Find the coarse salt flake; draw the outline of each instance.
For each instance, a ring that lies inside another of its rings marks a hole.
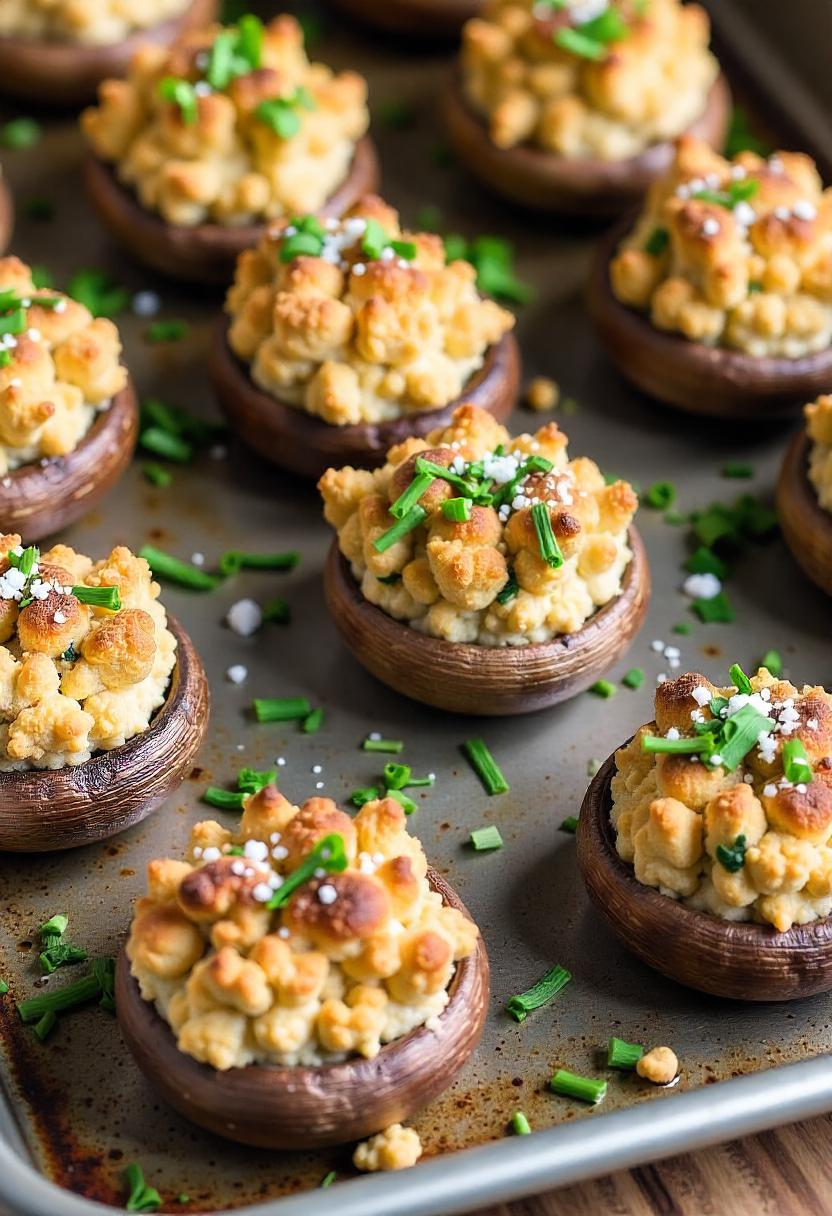
[[[262,610],[259,604],[251,599],[242,599],[233,604],[227,613],[226,620],[233,632],[245,637],[253,635],[260,627],[262,623]]]

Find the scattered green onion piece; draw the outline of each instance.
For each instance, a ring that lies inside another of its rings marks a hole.
[[[589,687],[588,691],[593,694],[604,699],[608,699],[614,696],[617,690],[614,683],[606,679],[600,679]]]
[[[645,493],[644,500],[646,505],[654,509],[665,510],[672,506],[676,498],[676,490],[674,484],[668,481],[659,481],[652,484]]]
[[[400,519],[389,529],[378,537],[373,543],[374,550],[380,553],[384,552],[410,532],[421,525],[427,517],[427,513],[421,506],[416,505],[404,516]]]
[[[383,774],[386,787],[388,790],[398,790],[406,788],[409,784],[412,773],[411,767],[404,764],[393,762],[387,762],[384,767]]]
[[[188,126],[195,125],[199,118],[199,99],[193,83],[184,79],[168,76],[161,80],[158,87],[158,93],[164,99],[177,107],[183,123]]]
[[[115,1012],[115,959],[111,957],[106,957],[93,960],[92,973],[98,982],[101,992],[101,998],[99,1002],[99,1006],[109,1012]]]
[[[145,341],[151,344],[164,344],[177,342],[185,338],[189,331],[189,324],[183,320],[155,321],[148,325],[144,332]]]
[[[664,522],[669,525],[678,527],[686,524],[690,521],[688,516],[674,508],[672,508],[664,513]]]
[[[154,576],[172,581],[193,590],[210,591],[217,587],[219,579],[188,563],[184,562],[161,550],[146,544],[140,550],[138,555],[147,561]]]
[[[71,593],[80,603],[117,612],[122,608],[119,588],[110,586],[92,587],[78,585],[72,587]]]
[[[277,769],[261,770],[255,770],[245,766],[239,773],[237,779],[238,790],[248,794],[255,794],[267,786],[275,782],[277,777]]]
[[[732,479],[749,479],[754,477],[754,468],[750,464],[739,462],[730,462],[722,467],[721,472],[721,477]]]
[[[398,239],[393,239],[388,243],[400,259],[407,261],[412,261],[416,256],[418,249],[415,242]]]
[[[607,1087],[607,1081],[580,1076],[567,1070],[560,1069],[551,1078],[549,1086],[553,1092],[562,1096],[573,1097],[594,1105],[598,1104],[606,1097]]]
[[[550,1002],[572,979],[571,973],[560,965],[555,965],[548,971],[528,990],[520,994],[510,997],[507,1006],[507,1011],[516,1022],[523,1022],[529,1013]]]
[[[280,597],[276,597],[263,607],[262,618],[264,622],[284,625],[290,623],[291,617],[291,611],[287,602]]]
[[[533,505],[531,509],[531,516],[537,536],[541,557],[552,569],[559,569],[563,564],[563,556],[552,529],[549,507],[547,503],[540,502]]]
[[[812,770],[811,763],[803,743],[797,738],[790,738],[784,742],[782,752],[783,771],[787,780],[795,784],[811,782],[812,777]]]
[[[623,1070],[633,1070],[644,1053],[644,1049],[641,1045],[628,1042],[612,1035],[608,1040],[607,1067]]]
[[[406,816],[412,815],[418,808],[417,803],[402,790],[396,789],[386,789],[385,796],[390,798],[400,804]]]
[[[308,699],[302,697],[287,698],[255,699],[252,704],[255,716],[259,723],[268,723],[301,720],[306,719],[313,711]]]
[[[407,783],[407,788],[426,787],[432,787],[435,783],[435,775],[432,774],[428,776],[420,778],[411,777]]]
[[[13,150],[21,150],[33,147],[39,143],[42,137],[42,128],[36,120],[26,117],[20,117],[4,124],[0,129],[0,144],[5,148]]]
[[[184,1192],[177,1196],[177,1203],[184,1205],[190,1203],[190,1196]]]
[[[404,748],[404,742],[400,740],[380,739],[376,739],[368,737],[362,742],[362,750],[370,752],[377,752],[391,754],[400,754]]]
[[[716,859],[728,872],[735,873],[742,869],[744,862],[747,844],[745,834],[739,834],[731,846],[719,844],[716,848]]]
[[[355,789],[350,796],[351,802],[358,810],[369,802],[375,800],[380,797],[379,790],[375,787],[364,787]]]
[[[649,754],[699,754],[711,751],[713,746],[712,741],[706,736],[681,737],[677,739],[668,739],[661,736],[646,735],[642,737],[642,750]]]
[[[607,48],[603,43],[583,35],[579,29],[569,26],[558,29],[554,37],[554,41],[557,47],[577,57],[594,61],[599,61],[605,58],[607,54]]]
[[[439,464],[421,457],[417,457],[415,468],[417,473],[429,473],[435,478],[441,479],[462,491],[466,496],[470,495],[471,489],[470,483],[466,478]]]
[[[315,876],[316,869],[324,869],[327,873],[342,872],[347,868],[348,858],[345,851],[343,838],[337,832],[324,837],[301,862],[295,870],[285,878],[283,884],[274,894],[265,906],[272,911],[284,906],[295,891]]]
[[[504,844],[500,831],[496,825],[490,825],[485,827],[473,830],[470,834],[470,841],[475,851],[490,851],[502,848]]]
[[[728,571],[726,565],[711,549],[701,546],[684,562],[684,567],[688,572],[698,574],[711,573],[721,580],[725,578]]]
[[[167,488],[173,482],[173,476],[170,471],[158,464],[154,463],[147,463],[142,466],[142,471],[145,478],[148,482],[158,488]]]
[[[750,695],[753,690],[750,680],[739,664],[733,663],[729,669],[729,676],[732,682],[740,694]]]
[[[692,602],[692,609],[703,623],[732,623],[735,618],[735,613],[724,592],[719,592],[716,596],[706,599],[699,598]]]
[[[645,673],[644,669],[638,668],[632,668],[626,672],[622,678],[621,683],[632,690],[637,690],[642,687],[645,679]]]
[[[148,427],[140,433],[139,443],[142,448],[166,459],[179,463],[187,463],[192,459],[193,451],[191,445],[176,435],[157,427]]]
[[[320,255],[323,247],[323,238],[312,233],[304,232],[298,232],[282,238],[279,257],[280,263],[287,263],[300,256],[309,256],[316,257]]]
[[[220,573],[225,576],[235,575],[243,569],[286,570],[292,570],[297,566],[300,560],[300,554],[296,551],[273,554],[230,550],[222,554],[219,563]]]
[[[688,622],[679,622],[672,627],[672,631],[676,634],[686,636],[692,634],[692,625]]]
[[[52,1010],[47,1010],[34,1026],[34,1033],[38,1040],[42,1042],[51,1034],[57,1024],[57,1014]]]
[[[53,974],[59,967],[76,964],[87,960],[88,956],[86,949],[66,943],[58,943],[49,945],[39,954],[39,963],[43,974]]]
[[[518,1110],[513,1113],[510,1121],[512,1130],[516,1135],[530,1135],[532,1130],[526,1115],[522,1111]]]
[[[8,983],[4,979],[0,978],[0,995],[6,995],[9,991],[9,987]]]
[[[39,927],[39,936],[42,940],[54,937],[59,938],[63,936],[68,926],[68,919],[66,915],[62,914],[56,914]]]
[[[134,1162],[128,1165],[124,1171],[124,1180],[129,1192],[125,1207],[128,1212],[153,1212],[158,1210],[162,1205],[161,1197],[156,1189],[147,1185],[142,1168],[138,1163]]]
[[[56,1012],[74,1007],[100,996],[101,992],[100,982],[93,973],[62,987],[27,999],[17,1004],[18,1012],[24,1023],[36,1022],[47,1012],[51,1010]]]
[[[464,522],[470,519],[472,510],[472,502],[469,498],[463,497],[447,498],[442,504],[442,511],[445,518],[453,522]]]
[[[497,602],[503,605],[509,602],[519,594],[519,585],[516,579],[513,568],[509,566],[508,576],[508,580],[496,597]]]
[[[320,1189],[328,1188],[334,1184],[337,1179],[337,1173],[335,1170],[331,1170],[325,1175],[320,1184]]]
[[[472,738],[464,743],[463,750],[472,767],[482,783],[487,793],[492,796],[508,792],[510,787],[502,772],[484,741],[479,738]]]
[[[660,227],[656,227],[651,233],[645,245],[645,251],[652,256],[659,257],[667,249],[669,242],[669,232],[666,228]]]
[[[578,818],[574,816],[568,816],[563,819],[560,825],[560,830],[569,833],[573,834],[576,832],[578,825]]]
[[[212,786],[206,788],[201,797],[202,801],[215,808],[228,811],[239,811],[243,809],[245,794],[241,792],[235,792]]]
[[[388,237],[380,223],[376,219],[371,218],[366,220],[366,226],[361,243],[362,252],[369,260],[376,260],[380,258],[384,249],[388,243]]]
[[[324,718],[324,708],[318,707],[304,718],[302,724],[302,732],[308,734],[313,734],[318,732],[323,724]]]
[[[94,317],[111,317],[127,309],[130,305],[131,293],[125,288],[117,286],[106,272],[95,269],[79,270],[71,279],[67,291],[68,295],[89,309]]]
[[[751,704],[746,704],[736,713],[722,722],[715,743],[723,767],[730,772],[735,770],[758,740],[761,732],[770,729],[771,724],[769,718],[759,713]]]
[[[399,497],[393,502],[388,511],[395,519],[403,519],[418,504],[421,497],[430,487],[435,479],[432,473],[422,472],[417,474]]]
[[[783,660],[781,654],[776,650],[773,649],[766,652],[761,660],[760,665],[768,670],[773,677],[779,678],[782,673],[783,667]]]

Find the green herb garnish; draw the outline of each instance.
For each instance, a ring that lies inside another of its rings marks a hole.
[[[129,1191],[125,1207],[128,1212],[156,1212],[162,1205],[161,1196],[157,1190],[147,1185],[142,1168],[137,1162],[132,1162],[126,1168],[123,1175],[125,1184]]]
[[[317,870],[322,869],[329,873],[342,872],[347,868],[348,858],[345,851],[343,838],[337,832],[326,836],[311,850],[294,871],[285,878],[283,883],[266,904],[268,910],[273,911],[285,905],[296,890],[314,877]]]
[[[380,553],[384,552],[395,544],[410,532],[421,525],[427,517],[427,513],[421,506],[416,505],[404,516],[400,519],[389,529],[376,538],[373,544],[373,548]]]
[[[611,1068],[623,1070],[633,1070],[644,1053],[644,1048],[639,1044],[630,1043],[619,1038],[612,1036],[608,1039],[607,1066]]]
[[[87,307],[94,317],[112,317],[126,310],[130,306],[131,292],[123,287],[117,286],[106,272],[94,269],[84,269],[72,276],[66,293],[78,302]]]
[[[782,750],[782,759],[784,775],[788,781],[795,785],[809,783],[812,779],[812,768],[808,755],[802,742],[796,738],[790,738],[784,742]]]
[[[646,677],[644,669],[638,668],[632,668],[625,673],[620,682],[630,689],[637,690],[642,687]]]
[[[142,448],[156,455],[177,463],[186,463],[190,461],[193,455],[193,448],[179,436],[158,427],[152,427],[145,428],[140,434],[139,443]]]
[[[186,563],[161,550],[145,544],[140,550],[138,555],[147,561],[154,576],[177,583],[192,590],[203,591],[215,590],[220,581],[216,576],[210,575],[192,564]]]
[[[463,743],[463,751],[486,791],[491,796],[508,792],[510,787],[502,772],[484,741],[479,738],[473,738]]]
[[[282,722],[306,719],[312,713],[312,707],[307,699],[303,697],[285,698],[257,699],[253,701],[252,706],[256,719],[260,723]]]
[[[470,834],[470,841],[475,851],[490,851],[502,848],[504,844],[503,840],[498,828],[494,824],[489,826],[473,830]]]
[[[673,504],[676,498],[676,489],[672,482],[666,481],[660,481],[652,484],[645,493],[644,504],[654,509],[665,510]]]
[[[782,673],[783,667],[783,660],[781,654],[776,650],[773,649],[766,652],[760,662],[760,666],[766,668],[773,677],[779,678]]]
[[[507,1011],[515,1021],[522,1022],[530,1013],[551,1001],[572,979],[571,973],[560,965],[556,965],[551,968],[528,990],[520,994],[510,997],[507,1006]]]
[[[187,322],[183,320],[155,321],[148,325],[144,332],[144,340],[151,344],[165,344],[178,342],[185,338],[190,330]]]
[[[669,232],[666,228],[658,227],[651,232],[645,245],[645,251],[652,256],[659,257],[667,249],[670,239]]]
[[[559,569],[563,564],[563,555],[553,531],[552,526],[549,505],[543,502],[537,502],[531,508],[531,518],[535,528],[541,557],[552,569]]]
[[[91,587],[79,585],[72,587],[71,593],[80,603],[114,612],[120,611],[122,607],[119,588],[111,586]]]
[[[532,1130],[526,1115],[522,1111],[516,1110],[512,1115],[510,1122],[512,1130],[516,1135],[530,1135]]]
[[[393,754],[398,754],[402,752],[404,748],[404,742],[400,740],[395,740],[380,738],[379,739],[368,737],[362,742],[362,750],[370,752],[375,752]]]
[[[235,792],[212,786],[206,788],[201,796],[202,801],[215,808],[227,811],[242,811],[244,804],[245,794],[241,792]]]
[[[161,80],[158,86],[158,93],[161,98],[177,107],[182,121],[187,126],[195,125],[199,118],[199,98],[194,85],[191,81],[171,76],[167,76]]]
[[[553,1092],[563,1096],[573,1097],[595,1105],[599,1104],[606,1096],[607,1082],[581,1076],[560,1068],[552,1077],[549,1083],[549,1087]]]
[[[36,146],[42,138],[42,127],[36,120],[26,117],[21,117],[10,121],[0,126],[0,144],[5,148],[13,150],[22,150]]]
[[[578,825],[578,818],[574,816],[566,816],[561,822],[559,830],[568,833],[573,834],[577,831]]]
[[[302,124],[300,114],[302,110],[311,111],[316,109],[317,104],[311,93],[304,86],[299,86],[287,97],[267,99],[261,102],[254,111],[255,118],[266,126],[281,139],[291,139],[299,133]]]
[[[745,834],[739,834],[731,846],[719,844],[716,848],[716,858],[723,867],[731,873],[735,873],[742,869],[744,862],[747,845]]]
[[[616,692],[616,687],[614,683],[606,679],[599,679],[590,686],[588,690],[591,693],[603,699],[608,699],[614,696]]]

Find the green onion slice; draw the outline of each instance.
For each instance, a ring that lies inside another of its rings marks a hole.
[[[592,1104],[596,1105],[604,1099],[607,1089],[607,1082],[581,1076],[560,1068],[552,1077],[549,1084],[552,1091],[563,1096],[573,1097]]]
[[[286,877],[282,885],[274,894],[266,905],[269,910],[275,910],[285,905],[296,890],[315,876],[316,870],[322,869],[329,873],[342,872],[347,868],[348,860],[343,839],[339,834],[335,833],[326,836],[312,849],[293,872]]]
[[[518,1110],[512,1113],[511,1122],[512,1131],[518,1135],[530,1135],[532,1130],[526,1115],[522,1111]]]
[[[389,529],[380,535],[373,543],[374,549],[380,553],[384,552],[413,530],[421,525],[427,517],[427,513],[421,506],[417,505],[411,509]]]
[[[174,582],[189,589],[199,591],[212,591],[219,585],[219,579],[188,563],[184,562],[161,550],[146,544],[140,550],[138,555],[147,561],[154,576]]]
[[[631,1043],[611,1035],[608,1042],[607,1067],[623,1070],[633,1070],[644,1053],[644,1048],[639,1044]]]
[[[470,841],[475,851],[490,851],[502,848],[504,844],[500,831],[496,825],[489,825],[485,827],[473,830],[470,834]]]
[[[463,751],[488,794],[492,796],[508,792],[510,788],[509,784],[484,741],[479,738],[473,738],[463,743]]]
[[[572,979],[571,973],[560,965],[556,965],[551,968],[526,992],[510,997],[506,1010],[515,1021],[522,1022],[528,1014],[551,1001]]]
[[[300,553],[296,551],[290,551],[282,553],[256,553],[234,550],[229,550],[222,554],[219,561],[219,569],[221,574],[226,577],[235,575],[244,569],[278,570],[282,571],[295,569],[300,560]]]
[[[109,586],[93,587],[79,585],[72,587],[72,595],[81,603],[95,607],[103,608],[115,612],[120,611],[122,605],[118,588]]]
[[[531,516],[537,536],[541,557],[552,569],[559,569],[563,564],[563,556],[553,531],[548,503],[535,503],[531,509]]]
[[[783,744],[782,755],[783,768],[786,779],[794,784],[812,782],[812,768],[808,755],[802,742],[796,738],[790,738]]]
[[[259,723],[267,723],[291,721],[305,719],[312,713],[312,707],[307,699],[302,697],[286,698],[255,699],[252,704],[255,717]]]

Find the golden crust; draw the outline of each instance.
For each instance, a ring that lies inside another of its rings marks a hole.
[[[282,831],[281,844],[289,851],[285,862],[290,869],[296,868],[307,854],[326,836],[334,833],[342,837],[348,857],[353,858],[356,852],[356,830],[350,817],[338,808],[330,798],[314,797],[307,800]]]
[[[335,948],[347,941],[362,941],[374,935],[390,917],[390,903],[385,890],[373,877],[353,872],[347,872],[312,880],[291,899],[287,913],[289,928],[318,945]],[[337,897],[326,904],[318,897],[322,885],[333,888]]]
[[[394,617],[442,640],[498,645],[545,642],[560,634],[575,632],[595,610],[619,594],[630,555],[626,535],[639,501],[630,486],[622,481],[607,486],[596,464],[585,458],[568,461],[566,437],[553,422],[515,439],[485,411],[467,402],[456,409],[449,425],[435,430],[424,440],[408,440],[389,449],[387,463],[374,474],[349,468],[328,470],[319,481],[326,519],[338,530],[338,542],[365,597]],[[550,471],[535,469],[517,484],[512,497],[498,509],[493,505],[472,505],[468,520],[447,519],[442,505],[460,489],[442,477],[436,477],[417,500],[428,516],[422,524],[379,552],[375,543],[394,523],[389,508],[415,480],[419,457],[455,472],[481,460],[497,480],[492,488],[509,485],[529,457],[551,462]],[[552,530],[564,561],[555,568],[543,558],[531,507],[545,502]],[[498,598],[509,582],[511,568],[520,591],[501,603]]]
[[[188,0],[5,0],[0,9],[0,36],[39,39],[85,45],[112,45],[122,41],[137,30],[143,30],[170,20],[185,11]]]

